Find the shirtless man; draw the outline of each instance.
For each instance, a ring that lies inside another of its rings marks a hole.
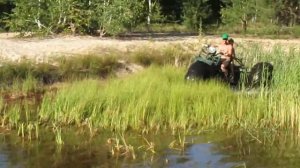
[[[230,37],[226,33],[222,35],[222,41],[218,48],[218,52],[221,56],[221,62],[222,60],[221,69],[222,71],[225,75],[225,77],[228,77],[228,66],[231,61],[232,61],[234,52],[233,46],[228,42],[228,38]]]

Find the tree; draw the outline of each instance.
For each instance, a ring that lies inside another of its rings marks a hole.
[[[211,15],[212,11],[211,7],[208,3],[209,0],[185,0],[183,3],[183,7],[184,23],[190,28],[194,30],[199,30],[197,29],[202,28],[203,23],[205,23],[206,19]]]
[[[148,2],[147,9],[148,13],[147,18],[147,25],[150,25],[152,21],[156,22],[160,22],[158,21],[162,20],[161,13],[161,7],[159,3],[158,4],[158,0],[147,0]]]
[[[241,23],[241,27],[243,28],[244,32],[246,32],[248,27],[249,21],[254,22],[256,22],[261,19],[266,18],[271,21],[274,16],[274,6],[272,6],[272,3],[268,3],[267,0],[231,0],[231,5],[221,10],[222,17],[222,21],[227,24],[229,24],[232,26],[237,26],[237,24]]]
[[[181,23],[183,20],[182,16],[183,10],[183,0],[159,0],[159,2],[161,9],[161,14],[165,17],[167,22],[174,22]]]
[[[93,23],[93,27],[96,27],[100,34],[101,35],[108,33],[113,35],[118,33],[122,31],[123,28],[130,27],[136,25],[136,21],[141,17],[143,12],[144,12],[143,7],[144,2],[141,0],[95,0],[92,6],[93,6],[92,9],[94,9],[91,14],[92,15],[91,22]]]
[[[233,27],[236,26],[240,21],[242,24],[243,30],[246,31],[250,24],[254,22],[254,25],[260,25],[258,24],[264,25],[268,24],[276,26],[276,27],[284,25],[287,26],[293,26],[300,23],[300,0],[231,0],[232,4],[227,7],[222,9],[221,14],[222,12],[222,21],[227,24]],[[280,30],[275,30],[278,31]]]
[[[113,35],[122,31],[122,29],[135,25],[139,17],[141,17],[144,12],[144,0],[26,0],[28,1],[20,0],[15,0],[16,7],[13,10],[11,17],[10,25],[14,30],[22,32],[31,31],[39,31],[49,33],[59,33],[63,31],[71,31],[73,34],[78,33],[95,33],[97,30],[102,35],[108,33]]]
[[[15,4],[16,6],[13,10],[13,14],[11,15],[12,19],[10,23],[10,27],[15,30],[18,31],[30,31],[40,29],[44,26],[40,20],[44,20],[44,18],[47,14],[44,10],[43,8],[48,5],[45,4],[45,0],[29,0],[25,1],[21,0],[15,0]]]
[[[247,22],[250,18],[254,16],[253,7],[252,1],[251,3],[250,1],[252,0],[232,0],[232,5],[228,8],[223,8],[222,11],[222,21],[228,24],[229,23],[234,25],[235,24],[239,22],[241,22],[244,31],[248,30],[247,29]]]
[[[6,20],[8,16],[11,12],[14,7],[13,1],[11,0],[0,0],[0,30],[2,29],[6,29],[6,30],[8,29],[6,23],[6,21],[4,20]]]
[[[219,25],[221,22],[221,9],[226,7],[232,2],[229,0],[211,0],[207,1],[207,3],[210,7],[212,11],[210,15],[209,15],[207,20],[207,24],[215,24]]]
[[[280,24],[292,26],[298,23],[300,23],[300,1],[298,0],[282,0],[278,1],[274,1],[276,2],[276,15]]]

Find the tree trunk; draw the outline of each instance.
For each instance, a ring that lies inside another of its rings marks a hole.
[[[244,33],[246,33],[247,29],[247,25],[246,14],[243,14],[245,15],[241,18],[242,26]]]
[[[40,12],[41,4],[41,0],[38,0],[38,14],[36,15],[38,15],[36,19],[35,20],[36,24],[37,22],[38,28],[39,29],[41,29],[42,28],[40,20]]]
[[[242,28],[245,34],[247,31],[247,21],[245,20],[241,20],[242,24]]]
[[[149,7],[147,20],[147,24],[150,25],[151,23],[151,16],[152,8],[152,4],[151,0],[148,0],[148,7]]]

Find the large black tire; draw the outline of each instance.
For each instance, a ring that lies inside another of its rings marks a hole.
[[[205,63],[200,61],[195,61],[197,62],[192,63],[189,68],[185,76],[185,79],[188,80],[205,80],[211,77],[211,66]]]
[[[251,88],[262,87],[260,86],[266,87],[270,86],[272,82],[273,70],[273,66],[271,63],[265,62],[260,62],[256,64],[251,68],[251,69],[248,76],[248,86]]]

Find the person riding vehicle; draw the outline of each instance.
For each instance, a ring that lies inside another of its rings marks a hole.
[[[218,47],[218,53],[221,57],[222,64],[221,65],[221,69],[227,79],[228,75],[228,71],[230,63],[233,60],[234,56],[234,49],[232,44],[228,41],[229,35],[225,33],[225,34],[222,35],[222,41],[220,45]]]

